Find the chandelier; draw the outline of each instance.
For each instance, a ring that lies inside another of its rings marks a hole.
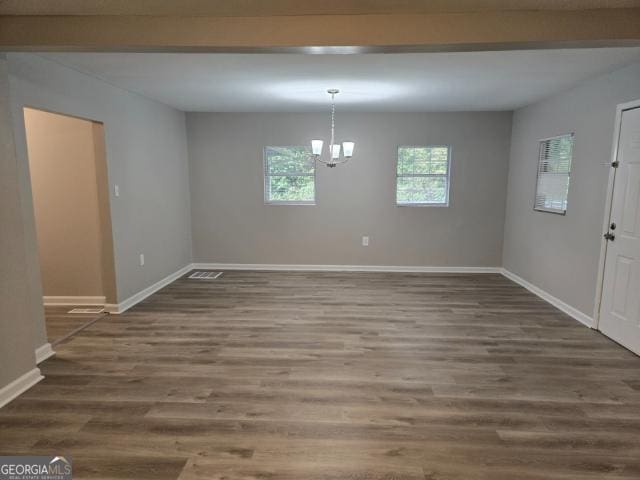
[[[326,92],[331,95],[331,131],[329,148],[327,154],[323,156],[323,140],[311,140],[312,153],[315,160],[319,161],[329,167],[333,168],[338,164],[347,162],[352,157],[355,143],[351,141],[345,141],[341,143],[335,144],[335,95],[339,93],[339,89],[330,89]]]

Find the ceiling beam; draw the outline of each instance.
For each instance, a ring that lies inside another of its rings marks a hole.
[[[640,45],[640,8],[568,11],[513,11],[435,14],[331,15],[236,17],[104,16],[0,16],[0,50],[11,51],[289,51],[303,51],[309,53],[376,51],[440,51],[595,46]],[[329,47],[362,47],[350,49],[309,49],[308,46]]]
[[[263,16],[320,15],[402,14],[464,13],[469,12],[536,10],[577,10],[607,8],[640,8],[640,0],[439,0],[244,0],[240,1],[220,0],[66,0],[0,0],[0,15],[117,15],[224,16],[246,17]]]

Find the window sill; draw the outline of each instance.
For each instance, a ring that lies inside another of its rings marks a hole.
[[[317,204],[314,202],[264,202],[264,205],[269,206],[314,206]]]
[[[547,213],[553,214],[555,215],[566,216],[566,210],[557,210],[551,209],[537,208],[532,209],[536,212]]]
[[[445,208],[451,206],[447,203],[448,204],[428,203],[396,203],[397,208],[398,207],[428,207]]]

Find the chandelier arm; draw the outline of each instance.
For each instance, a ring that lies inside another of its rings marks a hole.
[[[337,164],[341,164],[346,163],[351,159],[343,156],[341,157],[336,159],[332,159],[334,160],[330,163]]]
[[[323,154],[322,156],[318,156],[317,155],[316,160],[324,164],[328,165],[332,165],[346,163],[350,160],[350,158],[344,157],[340,157],[339,159],[335,159],[330,157],[329,159],[323,158],[325,157]]]

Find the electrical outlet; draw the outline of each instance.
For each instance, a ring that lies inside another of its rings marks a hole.
[[[117,185],[114,185],[114,193],[115,197],[119,197],[120,192],[119,191],[119,185],[115,184]]]
[[[140,266],[144,266],[145,264],[145,259],[144,254],[141,253],[139,256],[139,260]]]
[[[363,236],[362,239],[362,246],[369,246],[369,236]]]

